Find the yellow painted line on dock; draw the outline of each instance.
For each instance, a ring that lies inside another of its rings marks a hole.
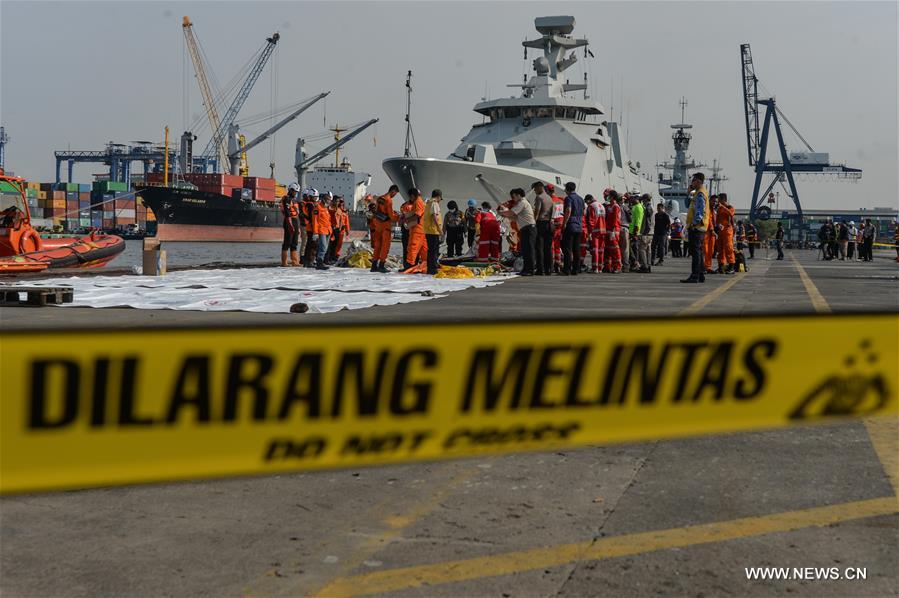
[[[358,575],[335,580],[329,587],[329,596],[349,596],[375,594],[512,574],[561,566],[582,561],[594,561],[641,554],[656,551],[792,531],[806,528],[827,526],[847,521],[896,513],[899,509],[894,496],[712,523],[610,537],[596,540],[432,564],[400,568]]]
[[[405,529],[432,512],[457,488],[477,475],[481,470],[473,466],[460,472],[454,476],[441,488],[426,499],[404,514],[387,516],[384,520],[389,529],[373,537],[368,538],[356,551],[345,560],[340,572],[336,578],[322,588],[304,594],[319,596],[340,595],[339,588],[335,588],[335,582],[346,578],[342,576],[357,568],[391,541],[402,534]]]
[[[719,298],[746,276],[746,272],[733,275],[728,281],[704,295],[699,299],[677,314],[682,316],[697,313]]]
[[[864,420],[873,447],[893,488],[894,492],[899,496],[899,417],[891,416],[881,416]]]
[[[803,284],[816,312],[821,313],[831,313],[831,308],[810,277],[795,255],[791,254],[790,257],[794,264],[798,272]]]

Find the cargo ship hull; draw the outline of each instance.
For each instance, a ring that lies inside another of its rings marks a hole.
[[[233,242],[276,242],[282,239],[282,217],[277,203],[238,199],[217,193],[183,188],[158,186],[148,186],[138,190],[139,195],[156,216],[157,224],[156,238],[162,241]]]

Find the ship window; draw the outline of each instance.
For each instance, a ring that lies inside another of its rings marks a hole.
[[[535,110],[532,108],[525,108],[522,110],[522,114],[524,118],[533,118],[535,115]]]
[[[515,107],[510,107],[505,109],[505,117],[510,119],[519,117],[521,112],[519,108]]]
[[[536,116],[539,118],[547,118],[552,116],[552,107],[538,107],[536,110]]]
[[[555,117],[558,118],[564,118],[565,114],[564,108],[562,107],[556,107],[555,110]]]

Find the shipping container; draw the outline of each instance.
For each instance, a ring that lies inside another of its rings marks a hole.
[[[121,218],[125,218],[134,219],[136,215],[135,209],[123,209],[116,211],[116,220],[120,220]]]
[[[79,188],[77,183],[51,183],[51,189],[66,192],[78,192]]]
[[[25,189],[25,193],[26,197],[31,198],[37,198],[39,192],[36,188],[29,187]]]
[[[115,199],[113,203],[115,210],[123,209],[127,209],[134,210],[136,205],[134,199]]]
[[[275,193],[274,189],[260,189],[258,188],[253,190],[253,199],[257,201],[270,202],[275,202]]]
[[[91,206],[91,202],[89,200],[85,201],[80,199],[79,204],[79,208],[83,210],[89,210]]]
[[[47,191],[41,190],[39,191],[38,192],[38,198],[42,200],[46,200],[48,196],[48,195]]]
[[[109,230],[114,228],[114,219],[112,218],[106,218],[104,217],[102,221],[102,228],[105,230]]]
[[[128,191],[128,186],[125,182],[107,181],[98,181],[93,184],[93,190],[102,194],[116,191],[123,192]]]
[[[59,200],[66,200],[66,191],[60,191],[56,190],[48,192],[48,199]]]
[[[48,200],[48,202],[52,208],[56,209],[60,209],[64,211],[66,208],[66,201],[63,197],[58,199]]]
[[[275,196],[277,200],[283,197],[287,194],[287,187],[284,185],[276,184],[275,189]]]
[[[78,196],[79,200],[84,201],[90,201],[91,197],[89,190],[88,192],[79,192]]]
[[[91,219],[90,217],[84,218],[83,217],[79,219],[80,226],[86,228],[91,226]]]
[[[68,200],[77,200],[79,199],[79,195],[77,192],[67,191],[65,194],[65,198]]]
[[[122,226],[126,225],[135,224],[135,218],[131,217],[124,217],[118,216],[115,220],[117,226]]]
[[[252,189],[265,189],[274,191],[275,187],[275,179],[260,177],[245,177],[243,184],[244,187]]]
[[[102,213],[104,221],[105,220],[110,220],[114,219],[115,215],[115,212],[110,210],[104,210]]]
[[[81,192],[89,193],[91,190],[91,185],[89,184],[78,184],[78,191]]]
[[[80,208],[79,201],[66,200],[65,205],[66,210],[73,213],[78,211]]]
[[[216,193],[228,197],[232,197],[234,187],[228,186],[202,185],[198,185],[198,190],[204,192],[212,193]]]

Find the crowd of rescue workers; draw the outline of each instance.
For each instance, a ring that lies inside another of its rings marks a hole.
[[[703,173],[695,173],[691,179],[689,208],[684,222],[668,214],[663,203],[652,204],[652,196],[622,193],[606,188],[601,201],[589,193],[581,198],[574,182],[565,183],[562,197],[554,185],[538,181],[531,184],[532,200],[522,187],[510,190],[508,200],[497,207],[471,199],[464,211],[452,200],[442,210],[442,192],[435,188],[427,201],[416,187],[409,189],[398,213],[393,206],[400,189],[394,184],[384,196],[368,198],[367,217],[372,250],[371,271],[385,273],[395,224],[402,225],[403,272],[437,274],[441,264],[470,262],[493,263],[501,260],[505,221],[508,225],[509,250],[521,258],[520,276],[549,275],[575,276],[582,273],[652,272],[652,267],[662,264],[666,257],[691,257],[691,274],[681,282],[701,283],[709,273],[731,274],[746,270],[744,250],[753,258],[759,234],[753,224],[734,221],[735,210],[724,193],[708,196]],[[280,204],[284,217],[284,236],[281,255],[281,266],[302,266],[324,270],[340,258],[341,249],[350,230],[348,213],[343,198],[293,184]],[[784,232],[780,224],[774,237],[779,260],[783,258]],[[444,258],[440,257],[441,244],[447,246]]]

